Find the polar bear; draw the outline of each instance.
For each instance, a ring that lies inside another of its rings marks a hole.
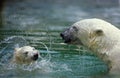
[[[101,19],[93,18],[91,19],[86,19],[79,21],[75,23],[69,28],[60,34],[63,39],[64,39],[65,43],[71,44],[82,45],[89,49],[90,50],[95,54],[107,64],[110,70],[109,69],[109,73],[119,73],[120,71],[120,30],[113,25]]]
[[[12,62],[18,64],[29,64],[37,60],[39,56],[39,54],[38,49],[37,51],[34,47],[28,46],[22,46],[24,47],[17,48],[16,47],[13,55]]]

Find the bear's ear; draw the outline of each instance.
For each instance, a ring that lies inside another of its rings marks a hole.
[[[95,34],[99,36],[103,35],[103,33],[104,33],[102,29],[97,29],[96,31],[95,29]]]

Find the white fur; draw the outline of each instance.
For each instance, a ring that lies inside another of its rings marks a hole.
[[[33,62],[36,61],[31,58],[36,54],[40,55],[39,54],[39,53],[34,47],[28,46],[22,46],[24,47],[16,48],[15,49],[13,57],[12,62],[19,64],[28,64]]]
[[[77,27],[78,31],[78,33],[76,33],[78,38],[80,39],[84,46],[85,46],[91,50],[96,54],[104,61],[107,63],[107,61],[110,61],[110,63],[108,63],[108,65],[110,68],[110,73],[113,72],[111,73],[116,73],[120,72],[120,30],[113,25],[103,20],[94,18],[92,19],[87,19],[79,21],[73,24],[73,26]],[[99,29],[103,31],[103,34],[99,36],[94,32]],[[106,55],[104,56],[101,55]]]

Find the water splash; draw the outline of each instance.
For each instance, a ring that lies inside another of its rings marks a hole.
[[[4,66],[4,69],[9,70],[19,70],[33,72],[33,71],[37,71],[41,73],[48,73],[52,72],[52,73],[66,71],[72,71],[68,66],[67,64],[61,64],[57,62],[51,62],[47,60],[43,59],[45,60],[37,61],[28,65],[26,64],[18,65],[20,64],[11,64],[9,63],[8,65]]]
[[[19,43],[19,47],[24,45],[24,46],[28,44],[29,44],[23,36],[12,36],[7,38],[5,38],[2,42],[1,40],[0,45],[4,43],[15,44],[16,45],[17,44],[18,45]]]
[[[1,47],[0,52],[0,64],[1,62],[0,66],[2,63],[8,63],[9,62],[9,58],[10,60],[13,56],[14,48],[24,46],[28,44],[28,43],[25,39],[24,37],[20,36],[12,36],[7,38],[6,38],[2,41],[0,43],[0,49]]]
[[[8,58],[9,58],[13,56],[14,49],[17,48],[25,46],[29,44],[23,36],[12,36],[7,38],[6,38],[2,41],[0,43],[1,47],[0,45],[1,48],[0,53],[0,62],[5,62],[8,60]],[[48,60],[49,62],[51,58],[51,56],[49,52],[48,47],[42,42],[39,43],[41,44],[46,48],[47,52],[47,54],[44,58],[40,56],[41,59],[43,59],[47,57],[49,57]],[[8,57],[8,55],[9,55],[9,56]],[[5,60],[6,60],[6,61],[5,61]]]
[[[40,56],[41,59],[43,59],[47,57],[48,57],[48,61],[50,61],[51,57],[50,51],[49,50],[47,46],[42,42],[39,43],[41,44],[45,47],[47,51],[47,55],[43,58],[44,57]]]
[[[37,61],[28,65],[29,64],[19,64],[13,63],[15,64],[11,63],[7,64],[5,67],[7,70],[20,69],[20,70],[31,71],[38,70],[38,69],[45,72],[50,72],[51,71],[50,67],[52,66],[52,63],[45,60],[40,60],[42,61]],[[8,68],[6,68],[6,67],[7,67]]]
[[[46,43],[40,42],[39,43],[39,44],[43,45],[45,47],[46,51],[44,52],[48,52],[45,54],[47,55],[43,57],[41,56],[38,57],[43,60],[46,59],[49,61],[51,60],[51,53],[49,49],[45,44]],[[33,41],[33,43],[38,43],[36,41]]]

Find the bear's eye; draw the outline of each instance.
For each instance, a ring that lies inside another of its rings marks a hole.
[[[95,33],[99,36],[103,35],[103,31],[100,29],[96,30]]]
[[[76,26],[73,26],[73,28],[75,31],[79,31],[78,30]]]

